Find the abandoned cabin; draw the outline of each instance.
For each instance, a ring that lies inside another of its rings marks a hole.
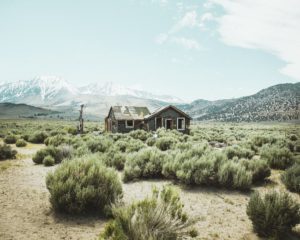
[[[192,118],[188,115],[174,106],[170,105],[170,106],[163,107],[158,109],[151,114],[147,107],[123,106],[112,106],[109,111],[108,115],[105,119],[105,130],[109,132],[116,133],[127,133],[133,130],[142,129],[148,131],[154,131],[159,128],[174,129],[184,133],[189,133],[190,122]]]

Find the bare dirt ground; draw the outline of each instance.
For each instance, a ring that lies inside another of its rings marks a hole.
[[[41,165],[35,165],[32,161],[33,154],[44,145],[38,145],[30,144],[24,148],[17,148],[19,153],[17,160],[0,161],[0,239],[34,239],[96,239],[103,228],[105,224],[105,220],[95,217],[78,217],[54,214],[49,203],[49,194],[46,188],[45,179],[47,172],[54,170],[55,167],[45,167]],[[249,199],[249,193],[246,194],[239,192],[208,188],[199,187],[195,188],[186,188],[178,186],[181,190],[181,196],[186,209],[191,216],[199,218],[196,227],[199,233],[199,239],[258,239],[253,232],[251,223],[246,214],[246,205]],[[124,196],[124,200],[128,203],[134,200],[142,199],[146,196],[150,194],[153,186],[160,188],[165,184],[171,184],[167,181],[155,180],[149,181],[139,181],[127,184],[123,184]],[[279,188],[284,188],[279,179],[280,172],[272,172],[270,183],[267,186]],[[256,187],[260,191],[264,191],[269,187]],[[300,202],[299,195],[294,195]]]

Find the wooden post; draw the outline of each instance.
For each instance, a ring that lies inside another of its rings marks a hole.
[[[84,105],[82,104],[80,107],[82,108],[79,110],[80,114],[79,119],[79,133],[82,134],[83,134],[84,123],[83,116],[83,109]]]

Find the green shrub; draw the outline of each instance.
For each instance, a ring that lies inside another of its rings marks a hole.
[[[281,147],[281,148],[275,145],[264,145],[261,150],[261,157],[262,159],[266,159],[271,168],[280,169],[284,169],[290,166],[294,163],[293,155],[288,148],[284,147]]]
[[[38,164],[42,164],[45,157],[49,155],[50,156],[54,158],[55,162],[56,163],[57,163],[61,162],[62,158],[60,154],[60,153],[59,149],[52,146],[48,146],[48,147],[38,150],[32,159],[34,163]]]
[[[18,139],[16,143],[16,146],[19,147],[25,147],[27,145],[26,141],[22,139]]]
[[[253,157],[254,156],[254,152],[252,150],[248,149],[235,145],[236,146],[231,146],[226,148],[225,151],[226,154],[229,159],[232,159],[234,157],[243,158],[247,158],[249,159]]]
[[[28,142],[29,136],[28,134],[24,134],[20,137],[23,139]]]
[[[294,151],[300,153],[300,141],[299,140],[295,143],[294,150]]]
[[[177,149],[182,150],[180,151],[185,151],[192,148],[194,144],[192,143],[194,142],[179,142],[179,144],[178,142],[174,148]]]
[[[238,163],[232,162],[233,161],[228,161],[220,166],[220,168],[218,171],[218,181],[221,186],[225,186],[231,188],[242,189],[246,190],[250,188],[252,183],[252,175],[250,171],[247,171],[245,167]]]
[[[114,147],[116,148],[121,152],[126,152],[126,150],[128,146],[128,144],[126,140],[118,140],[114,143]]]
[[[126,160],[126,154],[121,152],[119,152],[117,148],[111,148],[108,152],[102,155],[103,160],[106,166],[113,167],[117,169],[118,170],[123,170]]]
[[[295,141],[299,139],[298,138],[297,135],[293,134],[292,133],[289,137],[289,138],[291,141]]]
[[[7,144],[15,144],[17,140],[17,137],[14,135],[9,135],[4,138],[4,142]]]
[[[138,139],[142,141],[146,141],[149,136],[150,138],[150,133],[147,132],[143,130],[133,130],[135,131],[131,131],[129,134],[129,136],[135,139]]]
[[[99,152],[105,152],[113,145],[113,141],[110,139],[106,137],[96,137],[98,138],[93,138],[87,141],[87,146],[92,153]]]
[[[58,146],[65,143],[66,144],[70,144],[71,140],[71,139],[66,136],[59,134],[60,135],[50,136],[52,137],[47,137],[44,141],[44,142],[47,146],[49,145],[57,147]]]
[[[48,155],[43,159],[43,165],[46,166],[53,166],[55,164],[55,160],[52,156]]]
[[[286,170],[282,175],[282,180],[285,185],[290,191],[300,193],[300,164],[294,164],[294,165]]]
[[[68,134],[67,133],[67,132],[61,129],[56,129],[54,130],[48,129],[45,130],[50,131],[49,136],[64,135]]]
[[[74,136],[70,138],[69,138],[67,142],[67,145],[71,145],[76,149],[81,146],[86,145],[86,142],[79,136]]]
[[[110,133],[112,134],[108,134],[106,135],[110,137],[115,141],[119,141],[117,140],[123,139],[128,136],[125,136],[125,135],[121,133],[116,133],[114,134]]]
[[[280,239],[284,239],[282,234],[288,233],[294,225],[300,223],[300,205],[295,201],[286,193],[280,193],[273,191],[268,193],[263,197],[257,192],[251,195],[249,202],[247,206],[247,214],[252,222],[255,231],[259,236],[266,237],[274,237]]]
[[[74,151],[74,155],[79,157],[82,156],[87,155],[85,154],[90,154],[91,152],[85,143],[84,145],[77,147]]]
[[[208,184],[214,181],[214,177],[215,171],[214,173],[215,162],[211,161],[207,161],[204,157],[198,158],[196,157],[184,162],[180,168],[176,172],[176,176],[178,180],[186,184],[198,184],[196,185]]]
[[[265,144],[270,143],[274,143],[275,141],[275,139],[269,136],[259,135],[255,136],[254,136],[251,140],[254,145],[260,147],[264,145]]]
[[[175,138],[171,137],[161,137],[156,140],[156,147],[163,151],[165,151],[173,147],[173,145],[175,145],[177,141]]]
[[[129,153],[136,152],[146,147],[146,146],[142,141],[137,139],[132,139],[132,138],[128,140],[127,145],[126,152]]]
[[[47,187],[50,193],[50,200],[52,205],[55,210],[62,212],[78,214],[92,212],[98,212],[105,215],[109,213],[112,204],[116,202],[122,195],[122,186],[116,171],[110,168],[105,167],[101,161],[94,155],[86,155],[85,157],[64,161],[54,172],[47,175],[46,182]]]
[[[288,149],[292,152],[296,151],[295,150],[295,147],[297,143],[298,142],[288,141],[287,141],[286,145]]]
[[[221,152],[206,150],[206,145],[196,145],[188,151],[174,153],[174,155],[169,155],[166,162],[163,167],[163,175],[168,178],[174,178],[186,184],[206,185],[211,184],[215,184],[217,180],[216,177],[216,173],[218,168],[221,163],[226,160],[226,156]]]
[[[164,177],[176,179],[185,184],[194,185],[214,185],[243,190],[248,189],[251,187],[253,177],[258,178],[267,175],[269,169],[265,170],[260,168],[264,167],[263,163],[257,167],[250,164],[242,164],[233,160],[228,160],[226,154],[218,150],[214,150],[207,146],[207,143],[192,146],[192,148],[181,152],[177,151],[172,154],[168,153],[162,171]],[[253,160],[245,160],[249,162]]]
[[[215,178],[216,172],[219,166],[222,162],[227,160],[226,155],[219,151],[215,151],[210,148],[206,142],[205,143],[192,145],[191,148],[183,151],[172,151],[173,153],[171,155],[168,151],[167,158],[163,167],[163,175],[168,178],[173,178],[177,179],[186,184],[209,184],[215,182]]]
[[[151,147],[155,145],[156,143],[156,138],[155,137],[151,137],[146,140],[146,144]]]
[[[30,135],[28,141],[32,143],[44,143],[44,141],[48,136],[46,132],[38,131],[36,132],[32,135]]]
[[[73,157],[74,155],[74,150],[73,146],[65,144],[63,144],[59,146],[56,149],[58,150],[58,154],[56,160],[57,158],[57,162],[59,162],[64,159],[69,159]]]
[[[17,151],[12,149],[10,145],[2,144],[4,145],[0,144],[0,160],[13,159],[16,157]]]
[[[136,153],[129,154],[126,160],[123,178],[124,176],[124,181],[129,181],[138,178],[150,178],[152,177],[157,178],[162,176],[162,168],[165,156],[165,154],[156,148],[152,148],[148,147],[148,148],[143,149]]]
[[[68,127],[67,130],[68,133],[72,135],[76,135],[78,132],[77,128],[75,127]]]
[[[172,188],[168,187],[165,187],[159,192],[154,188],[152,196],[140,201],[134,203],[128,206],[115,206],[112,211],[114,219],[107,224],[103,232],[100,236],[100,240],[123,240],[140,239],[163,240],[168,240],[185,239],[188,237],[196,237],[197,233],[194,229],[190,229],[195,221],[188,219],[188,216],[183,211],[183,206],[180,200],[179,194]]]
[[[252,174],[252,181],[255,182],[261,182],[271,175],[271,170],[268,164],[265,160],[259,159],[250,159],[252,160],[246,159],[240,159],[239,162],[242,165],[246,168],[246,170],[251,172]]]

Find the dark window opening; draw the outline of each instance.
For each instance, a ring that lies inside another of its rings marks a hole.
[[[178,122],[177,129],[180,130],[184,130],[185,128],[185,119],[183,118],[178,118]]]
[[[126,128],[133,128],[134,124],[133,120],[127,120],[126,123]]]
[[[156,118],[156,128],[161,128],[162,126],[162,118],[160,117],[158,118]]]

